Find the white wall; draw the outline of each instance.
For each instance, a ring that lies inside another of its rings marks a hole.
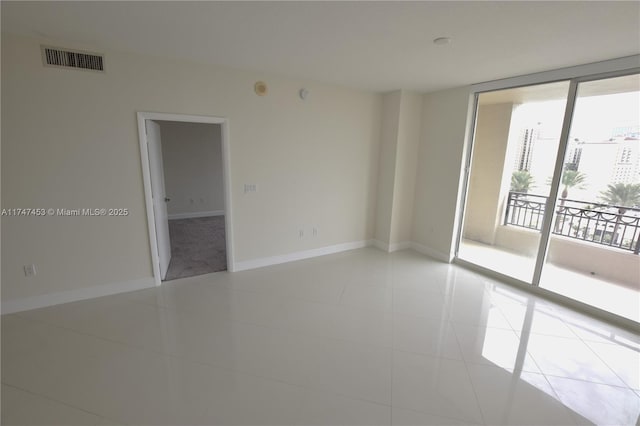
[[[422,113],[422,95],[417,93],[403,90],[400,105],[396,162],[396,176],[394,182],[393,214],[391,220],[391,231],[390,244],[403,244],[411,241],[412,237],[414,206],[415,186],[417,169]]]
[[[221,126],[217,124],[208,124],[159,121],[161,132],[166,196],[171,199],[167,204],[167,210],[170,218],[175,217],[186,217],[193,214],[215,212],[222,215],[224,208],[224,196],[221,133]]]
[[[462,182],[461,174],[470,102],[470,87],[461,87],[423,95],[421,140],[419,150],[415,194],[413,241],[419,245],[422,251],[442,259],[450,259],[454,249],[454,240],[457,218],[456,214]]]
[[[382,243],[382,248],[387,248],[391,240],[391,232],[393,209],[393,204],[396,173],[396,161],[398,140],[398,136],[400,121],[401,91],[395,91],[383,95],[383,104],[382,111],[379,168],[378,178],[376,220],[375,236],[376,240]]]
[[[106,74],[42,67],[39,42],[61,45],[56,41],[31,39],[2,34],[2,207],[129,208],[128,217],[2,217],[2,302],[68,291],[114,285],[110,288],[129,288],[128,283],[153,283],[137,132],[136,111],[147,111],[227,117],[229,121],[232,198],[236,262],[373,238],[381,109],[381,95],[317,83],[111,51],[105,52]],[[269,88],[268,96],[257,97],[252,88],[257,80],[265,80]],[[22,267],[33,262],[39,271],[36,277],[25,278]],[[96,46],[66,44],[70,49],[103,50]],[[244,195],[243,184],[257,184],[257,192]],[[298,97],[299,88],[306,87],[311,94],[305,102]],[[299,238],[299,229],[305,229],[304,238]],[[317,236],[312,236],[311,228],[317,227]]]
[[[406,248],[411,241],[417,159],[420,135],[422,98],[421,94],[401,90],[388,93],[383,96],[383,109],[381,139],[381,148],[378,183],[378,198],[376,220],[376,244],[382,249],[393,251],[400,248]]]
[[[503,173],[510,174],[511,168],[504,168],[507,157],[507,146],[509,139],[511,116],[513,103],[484,105],[479,106],[476,121],[475,137],[471,170],[469,182],[463,233],[464,237],[477,241],[492,245],[495,241],[496,228],[500,222],[503,203],[503,181],[509,187],[509,182],[503,179]]]

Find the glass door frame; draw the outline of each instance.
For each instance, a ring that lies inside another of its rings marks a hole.
[[[635,66],[617,70],[585,74],[568,75],[564,78],[546,79],[533,76],[530,82],[513,83],[509,85],[509,81],[518,81],[526,78],[517,77],[513,79],[506,79],[502,86],[499,82],[491,82],[477,86],[490,86],[484,89],[472,87],[473,102],[470,102],[470,110],[467,131],[467,140],[465,140],[463,174],[455,234],[454,262],[462,264],[497,277],[506,282],[555,300],[622,326],[636,330],[640,324],[634,321],[554,292],[540,287],[540,282],[547,257],[554,216],[557,206],[564,164],[578,91],[580,83],[600,80],[636,74],[640,74],[640,69],[637,65],[639,56],[634,56]],[[472,165],[479,99],[480,94],[521,87],[533,86],[557,82],[569,82],[562,127],[548,201],[546,205],[532,282],[526,282],[460,258],[459,252],[463,237],[465,213],[468,200],[470,175]],[[612,60],[613,66],[619,60]],[[589,68],[589,65],[576,68]]]
[[[554,214],[557,208],[558,194],[560,193],[561,177],[563,171],[570,130],[571,128],[577,93],[579,83],[577,79],[572,79],[569,86],[565,108],[562,127],[551,184],[550,192],[545,207],[542,226],[541,237],[539,244],[534,272],[531,285],[539,287],[543,267],[546,261],[549,243],[551,237]]]

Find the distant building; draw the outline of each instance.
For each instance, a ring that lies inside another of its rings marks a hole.
[[[617,144],[616,162],[613,169],[612,178],[612,183],[622,183],[627,184],[636,183],[640,183],[640,140],[630,138],[626,138]]]
[[[583,172],[586,176],[585,188],[571,188],[571,197],[589,201],[596,201],[600,198],[601,192],[606,190],[607,185],[618,183],[631,184],[640,183],[640,126],[625,126],[612,129],[610,138],[596,142],[570,137],[565,158],[565,169]],[[530,125],[521,128],[517,141],[513,171],[529,171],[534,178],[539,193],[544,194],[547,190],[552,173],[558,144],[559,135],[553,134],[540,125],[536,127]]]
[[[522,130],[519,140],[519,145],[517,149],[517,155],[514,169],[520,171],[530,171],[534,156],[534,151],[539,135],[538,129],[532,128],[527,128]]]
[[[580,171],[586,175],[588,180],[588,186],[584,190],[578,191],[581,197],[590,200],[598,200],[600,192],[606,190],[608,184],[622,183],[627,184],[640,183],[640,139],[626,137],[624,138],[612,138],[606,141],[596,142],[579,142],[580,154],[576,170]]]

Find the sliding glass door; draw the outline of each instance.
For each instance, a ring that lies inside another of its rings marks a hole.
[[[582,82],[578,84],[574,110],[564,156],[559,192],[556,200],[548,252],[541,275],[540,286],[640,323],[640,163],[640,74]]]
[[[568,81],[478,94],[476,122],[465,212],[458,257],[528,283],[532,282],[540,245],[545,205],[550,193],[550,183],[556,161],[569,85]]]
[[[640,170],[640,74],[598,79],[580,79],[481,93],[477,95],[474,135],[457,258],[532,285],[538,286],[640,323]]]

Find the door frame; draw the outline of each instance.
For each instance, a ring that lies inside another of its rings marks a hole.
[[[221,139],[224,195],[225,232],[227,271],[234,272],[233,229],[231,185],[229,133],[229,123],[227,118],[222,117],[150,112],[137,112],[137,113],[137,118],[141,164],[149,240],[153,274],[156,286],[160,286],[162,283],[160,270],[155,221],[152,198],[150,166],[147,145],[147,139],[145,127],[146,120],[171,121],[190,123],[213,124],[219,124],[221,128]]]

